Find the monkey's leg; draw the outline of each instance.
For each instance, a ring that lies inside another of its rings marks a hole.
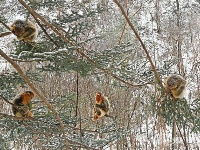
[[[178,87],[177,91],[177,95],[181,96],[179,97],[182,98],[183,98],[185,94],[186,89],[185,85],[182,85]]]
[[[33,113],[32,112],[28,110],[26,113],[27,117],[33,117]]]
[[[181,98],[180,99],[184,97],[185,92],[186,88],[185,85],[182,85],[178,87],[178,88],[171,91],[173,96],[173,97],[177,98]]]
[[[19,111],[15,113],[15,116],[18,117],[23,117],[22,113],[20,113]]]

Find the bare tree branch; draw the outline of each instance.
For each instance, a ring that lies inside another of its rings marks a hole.
[[[65,131],[64,126],[60,117],[59,116],[59,115],[55,110],[53,107],[47,100],[38,90],[28,78],[24,73],[21,68],[20,68],[18,64],[17,64],[9,57],[0,49],[0,55],[6,60],[17,70],[20,75],[33,91],[36,95],[37,94],[38,97],[45,103],[49,110],[51,110],[55,117],[59,123],[61,128],[62,133],[63,131],[63,136],[65,140],[66,148],[67,150],[68,148],[68,142],[67,140]]]
[[[29,119],[33,120],[35,118],[27,117],[18,117],[6,114],[2,113],[0,113],[0,116],[2,116],[6,118],[9,118],[15,120],[19,120],[17,121],[21,120],[19,121],[25,120],[29,120]]]
[[[10,30],[9,26],[5,24],[1,19],[0,22],[0,23],[4,25],[8,30]]]
[[[22,0],[18,0],[31,14],[31,15],[35,17],[33,18],[38,18],[46,25],[56,33],[63,41],[72,46],[76,46],[77,45],[75,40],[72,41],[74,42],[72,42],[65,38],[63,34],[58,31],[55,27],[56,26],[54,26],[48,22],[41,16],[37,13],[31,8]],[[105,69],[98,64],[92,59],[83,52],[84,48],[79,48],[75,50],[78,52],[76,53],[78,53],[85,58],[91,63],[97,67],[97,68],[101,70],[106,74],[110,75],[111,76],[115,79],[129,86],[134,87],[141,87],[151,83],[141,84],[133,84],[128,82],[113,74],[107,69]]]
[[[4,97],[5,96],[0,95],[1,98],[8,103],[13,106],[16,106],[14,104],[9,101],[9,100]]]
[[[122,37],[123,37],[125,30],[126,29],[127,21],[126,20],[123,27],[122,32],[118,43],[120,44],[121,43]],[[140,5],[139,9],[132,15],[129,16],[132,17],[135,16],[141,10],[142,7],[142,4]],[[128,11],[127,11],[127,16],[128,16]],[[128,9],[126,8],[126,9]],[[127,7],[127,6],[126,6]]]
[[[160,86],[163,90],[164,91],[167,93],[163,85],[162,86],[162,82],[156,69],[154,64],[148,51],[145,45],[140,37],[138,33],[134,27],[130,20],[126,14],[126,13],[121,5],[117,0],[113,0],[120,9],[122,13],[122,14],[125,18],[131,28],[134,33],[136,37],[139,41],[146,54],[149,61],[153,70],[157,81]]]
[[[37,18],[37,16],[36,18],[33,14],[33,16],[37,23],[43,31],[45,34],[50,40],[51,41],[57,46],[55,47],[59,47],[59,44],[55,41],[54,41],[43,27]]]
[[[12,32],[2,32],[1,34],[0,32],[0,37],[2,37],[12,34]]]
[[[12,58],[13,61],[24,62],[33,62],[37,60],[24,60]]]

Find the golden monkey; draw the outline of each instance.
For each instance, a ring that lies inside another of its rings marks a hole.
[[[175,98],[182,99],[184,97],[186,90],[186,86],[187,82],[182,76],[178,75],[174,75],[176,74],[172,75],[171,75],[165,78],[164,82],[166,86],[167,91],[169,91],[172,95]]]
[[[18,117],[33,117],[33,113],[30,111],[32,108],[31,100],[34,96],[34,93],[30,91],[25,91],[27,92],[22,93],[19,97],[14,100],[14,102],[13,102],[15,106],[12,106],[12,110],[14,115]]]
[[[93,121],[97,120],[102,117],[108,115],[110,107],[110,104],[108,98],[104,96],[99,92],[95,94],[97,95],[96,96],[95,105],[93,111],[93,115],[92,119]]]
[[[22,40],[26,42],[34,42],[35,38],[36,39],[38,32],[38,31],[35,24],[30,21],[18,20],[17,20],[9,27],[13,34],[17,36],[18,40]]]

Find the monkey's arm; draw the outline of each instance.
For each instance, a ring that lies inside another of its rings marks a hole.
[[[102,104],[95,104],[95,107],[102,108],[100,109],[105,109],[106,107],[105,103],[100,103]]]
[[[181,98],[182,99],[184,97],[186,89],[185,85],[180,85],[178,88],[171,90],[172,94],[174,98]]]
[[[23,35],[21,36],[24,38],[30,37],[31,36],[35,34],[36,32],[36,28],[34,27],[29,26],[25,28],[25,31]]]
[[[29,111],[31,110],[29,109],[31,109],[29,105],[25,105],[21,104],[23,105],[18,105],[12,106],[12,110],[14,115],[18,117],[33,117],[33,113]]]
[[[102,110],[107,114],[109,112],[110,106],[109,101],[104,99],[101,104],[95,104],[96,109],[97,108],[100,108]]]
[[[96,102],[97,104],[101,104],[102,102],[102,97],[100,93],[97,93],[96,96]]]

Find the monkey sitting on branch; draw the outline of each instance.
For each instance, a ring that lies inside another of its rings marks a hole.
[[[93,111],[93,115],[92,120],[95,121],[104,116],[107,116],[109,114],[110,104],[110,103],[107,97],[103,96],[99,91],[98,93],[96,93],[95,105]]]
[[[170,75],[166,77],[164,81],[166,90],[171,93],[174,98],[181,99],[183,98],[186,92],[186,86],[187,82],[182,76],[173,74],[174,75]]]
[[[17,117],[33,117],[33,113],[30,110],[32,109],[32,105],[31,100],[34,96],[34,93],[30,91],[25,91],[25,92],[21,94],[18,98],[15,99],[13,103],[14,103],[14,106],[12,106],[12,110],[14,115]]]
[[[30,21],[18,20],[17,20],[9,27],[13,34],[17,36],[18,40],[22,40],[26,42],[34,42],[34,41],[36,38],[38,34],[38,30],[35,24]]]

